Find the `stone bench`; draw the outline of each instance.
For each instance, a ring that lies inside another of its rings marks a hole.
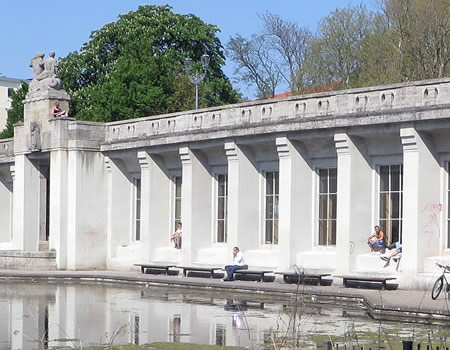
[[[183,270],[183,275],[188,278],[189,272],[196,272],[205,273],[209,274],[210,279],[211,278],[215,277],[214,276],[215,271],[219,270],[223,270],[223,267],[211,266],[178,266],[176,267]]]
[[[272,273],[273,273],[273,270],[266,270],[248,269],[239,269],[234,272],[234,276],[236,279],[236,276],[256,276],[258,282],[263,281],[265,281],[265,274]]]
[[[366,282],[371,284],[374,283],[381,283],[381,287],[382,289],[386,289],[387,285],[387,281],[394,280],[396,279],[396,277],[386,276],[381,276],[353,275],[337,275],[334,277],[342,278],[344,287],[348,287],[348,282]]]
[[[134,264],[134,266],[138,266],[141,268],[141,272],[145,274],[146,273],[148,273],[153,270],[168,275],[170,271],[171,272],[176,272],[172,270],[169,269],[171,268],[175,268],[176,266],[175,264],[155,263],[149,263],[147,264]]]
[[[306,282],[307,281],[311,281],[315,282],[316,285],[321,285],[322,283],[322,279],[325,277],[331,276],[331,274],[327,273],[307,271],[300,273],[299,273],[292,271],[278,271],[274,274],[278,274],[283,276],[283,281],[286,283],[296,283],[298,280],[298,283],[302,284]]]

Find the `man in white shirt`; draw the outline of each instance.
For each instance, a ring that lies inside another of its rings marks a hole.
[[[225,266],[225,269],[228,277],[224,278],[224,281],[230,281],[234,280],[233,275],[236,270],[243,269],[247,269],[248,267],[249,266],[245,265],[243,253],[240,251],[238,247],[234,247],[233,250],[233,261],[232,265],[229,265]]]

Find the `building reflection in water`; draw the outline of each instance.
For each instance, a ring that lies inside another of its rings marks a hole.
[[[257,333],[262,329],[267,329],[275,320],[275,312],[273,318],[255,320],[254,335],[251,340],[248,335],[236,334],[235,329],[242,329],[242,311],[229,313],[223,306],[227,301],[222,297],[213,297],[207,294],[170,292],[165,289],[144,289],[106,286],[97,284],[48,284],[26,283],[5,283],[0,290],[0,312],[2,316],[0,323],[0,349],[50,349],[58,346],[75,347],[105,344],[145,344],[155,342],[183,342],[227,346],[250,346],[258,337]]]
[[[177,314],[172,317],[170,324],[170,330],[172,337],[172,341],[175,342],[180,342],[181,336],[180,338],[181,332],[181,315]]]
[[[263,343],[265,338],[269,339],[273,332],[281,324],[289,324],[289,311],[281,304],[268,304],[254,299],[240,300],[233,297],[227,299],[227,295],[194,291],[189,292],[156,288],[123,287],[97,284],[68,284],[2,283],[0,290],[0,349],[51,349],[57,347],[81,348],[94,345],[115,344],[147,344],[155,342],[182,342],[213,345],[250,347]],[[349,322],[355,326],[373,330],[374,323],[362,312],[359,320],[342,316],[342,310],[338,308],[323,309],[319,313],[316,306],[302,309],[302,325],[304,334],[318,334],[343,335]],[[384,332],[398,331],[399,324],[391,324],[385,323]],[[419,332],[420,326],[411,324],[411,334]],[[405,325],[401,325],[402,332],[407,335],[410,330]]]

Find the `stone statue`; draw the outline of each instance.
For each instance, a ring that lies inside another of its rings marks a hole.
[[[33,70],[33,78],[30,84],[29,88],[30,92],[34,92],[43,90],[54,89],[59,90],[61,87],[61,80],[58,78],[56,76],[58,68],[58,63],[55,57],[55,52],[50,50],[48,59],[43,60],[44,54],[40,52],[36,54],[30,62],[30,66]]]
[[[35,57],[33,57],[31,61],[29,66],[32,67],[33,71],[33,79],[43,72],[44,68],[43,67],[43,62],[44,53],[40,52],[38,53],[37,53]]]
[[[31,122],[30,124],[31,144],[30,150],[33,151],[38,151],[41,149],[40,132],[40,127],[39,123],[35,122]]]

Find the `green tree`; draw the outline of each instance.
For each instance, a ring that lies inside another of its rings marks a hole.
[[[181,15],[173,13],[170,6],[140,6],[137,11],[120,15],[118,21],[106,25],[98,31],[92,32],[89,42],[84,44],[80,51],[71,53],[60,61],[60,69],[58,74],[71,97],[70,114],[78,119],[97,121],[111,121],[179,111],[194,108],[194,86],[190,84],[183,70],[183,61],[186,56],[198,62],[202,54],[207,53],[210,57],[210,64],[204,81],[200,90],[200,107],[204,107],[239,102],[240,96],[233,89],[221,68],[224,64],[223,48],[216,34],[219,30],[216,26],[204,23],[195,15]]]
[[[311,85],[320,85],[335,81],[342,81],[342,87],[346,88],[360,86],[359,77],[362,64],[362,52],[365,40],[374,33],[374,14],[361,4],[356,6],[350,6],[346,8],[336,9],[329,15],[323,18],[319,24],[318,34],[311,44],[311,48],[308,52],[306,65],[307,75]]]
[[[7,121],[6,123],[6,127],[0,134],[0,139],[9,138],[14,137],[14,124],[20,121],[23,121],[24,115],[23,101],[28,91],[28,84],[22,82],[19,88],[13,91],[11,95],[11,107],[8,111]]]
[[[363,67],[361,75],[362,85],[375,85],[424,79],[441,78],[450,74],[450,2],[446,0],[381,0],[380,14],[375,34],[366,41],[363,53]]]

